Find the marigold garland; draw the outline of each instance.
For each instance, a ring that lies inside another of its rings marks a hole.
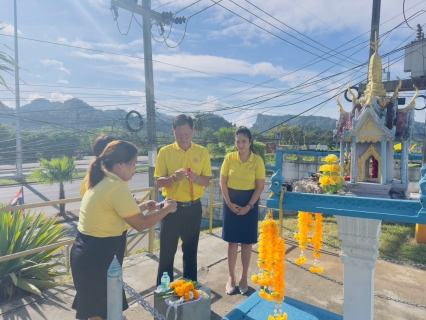
[[[313,267],[310,267],[310,271],[313,273],[323,273],[323,268],[319,267],[319,259],[321,256],[320,250],[322,249],[323,234],[322,219],[322,214],[315,214],[315,229],[314,234],[312,238],[309,237],[309,233],[313,230],[312,224],[313,220],[312,218],[312,214],[308,212],[304,212],[300,211],[298,215],[298,221],[299,233],[294,234],[294,237],[298,240],[301,251],[300,255],[295,261],[296,264],[301,265],[305,264],[307,261],[306,255],[305,257],[304,252],[306,250],[309,243],[312,243],[314,250],[313,254],[315,258]]]
[[[259,274],[253,274],[251,278],[254,283],[258,284],[262,287],[259,293],[260,297],[269,301],[275,301],[274,316],[269,316],[269,319],[287,319],[287,314],[282,312],[282,303],[285,297],[285,267],[284,263],[285,259],[285,251],[284,238],[280,237],[277,223],[273,219],[273,215],[269,212],[261,223],[259,241],[258,265],[260,269]]]

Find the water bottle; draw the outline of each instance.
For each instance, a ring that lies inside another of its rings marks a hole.
[[[170,278],[167,272],[163,272],[163,275],[161,279],[161,285],[162,291],[165,291],[169,289],[170,287]]]

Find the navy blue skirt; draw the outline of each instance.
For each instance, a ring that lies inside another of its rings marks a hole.
[[[252,209],[245,215],[240,216],[231,211],[223,198],[223,209],[222,216],[223,220],[222,231],[222,239],[230,243],[253,244],[257,243],[258,223],[258,201],[254,204],[254,208]],[[255,190],[237,190],[228,188],[229,196],[231,202],[242,207],[246,206],[250,200]]]

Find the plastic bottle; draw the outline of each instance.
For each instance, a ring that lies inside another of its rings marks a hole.
[[[167,272],[163,272],[163,275],[161,279],[161,287],[163,291],[165,291],[169,289],[170,287],[170,278]]]

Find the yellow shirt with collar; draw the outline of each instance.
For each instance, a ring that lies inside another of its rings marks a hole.
[[[89,179],[89,175],[87,174],[84,178],[81,184],[79,192],[82,198],[87,190],[87,184]],[[127,184],[128,186],[128,182],[124,182]]]
[[[209,155],[207,149],[195,143],[191,142],[191,145],[187,151],[182,150],[179,146],[177,142],[176,142],[160,149],[156,163],[154,175],[155,178],[171,176],[176,171],[182,168],[186,169],[189,168],[200,176],[212,176],[211,164]],[[162,188],[162,195],[170,199],[174,199],[181,202],[191,202],[190,184],[187,178],[174,183],[171,186]],[[193,182],[194,201],[200,198],[204,195],[204,191],[203,187]]]
[[[116,175],[110,172],[106,172],[106,176],[94,187],[85,191],[82,201],[79,215],[78,230],[83,234],[102,238],[107,237],[120,236],[126,228],[127,225],[124,218],[130,217],[140,213],[140,209],[134,199],[127,184]]]
[[[228,188],[239,190],[256,190],[256,180],[260,180],[265,179],[265,167],[263,159],[258,155],[252,152],[248,160],[243,163],[240,158],[239,152],[238,151],[227,154],[222,165],[220,175],[228,177],[227,184]]]

